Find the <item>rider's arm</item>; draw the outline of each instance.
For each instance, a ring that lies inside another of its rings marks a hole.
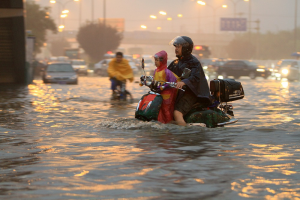
[[[187,85],[196,85],[200,80],[201,74],[199,73],[204,73],[202,69],[202,67],[200,63],[201,62],[196,62],[198,63],[194,63],[190,65],[191,73],[190,77],[186,79],[182,80],[182,82],[183,82]]]

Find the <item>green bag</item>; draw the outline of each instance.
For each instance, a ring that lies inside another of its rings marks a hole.
[[[185,121],[188,123],[202,123],[206,124],[206,127],[211,128],[217,127],[218,122],[219,123],[228,122],[230,119],[226,114],[219,109],[217,108],[209,109],[199,106],[198,106],[187,113],[184,117]]]
[[[135,118],[145,121],[157,120],[158,118],[158,116],[163,100],[162,96],[158,94],[150,94],[143,95],[137,106],[135,114]]]

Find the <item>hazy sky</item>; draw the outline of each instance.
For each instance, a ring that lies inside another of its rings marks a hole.
[[[236,6],[236,13],[242,13],[242,17],[248,18],[249,14],[249,3],[242,0],[206,0],[207,6],[198,5],[196,0],[106,0],[106,18],[125,18],[125,31],[143,30],[139,27],[143,24],[147,26],[147,30],[151,31],[178,32],[183,29],[189,32],[196,32],[199,30],[204,33],[213,33],[213,21],[215,15],[216,24],[215,27],[218,33],[219,29],[219,21],[221,17],[233,17],[234,13],[234,1]],[[291,30],[294,28],[295,16],[295,0],[252,0],[251,6],[252,20],[261,20],[260,24],[261,32],[271,31],[275,32],[281,30]],[[65,26],[67,30],[77,30],[79,25],[79,3],[71,0],[55,0],[60,3],[54,5],[49,3],[49,0],[34,0],[43,6],[52,6],[51,16],[59,23],[59,13],[62,6],[70,10],[70,14],[65,20]],[[82,22],[92,19],[92,2],[94,2],[94,19],[103,17],[103,0],[81,0]],[[167,12],[167,16],[158,15],[161,10]],[[298,10],[297,24],[300,25],[300,13]],[[159,17],[155,20],[150,18],[151,14]],[[225,9],[221,7],[224,3],[229,6]],[[167,21],[167,17],[173,17],[173,21]],[[176,14],[182,14],[183,18],[178,18]],[[157,31],[158,26],[163,28]],[[300,0],[297,7],[300,8]],[[257,26],[253,22],[252,27]]]

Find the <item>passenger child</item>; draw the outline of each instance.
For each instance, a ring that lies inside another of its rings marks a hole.
[[[166,86],[160,93],[163,97],[163,101],[160,109],[158,117],[158,121],[162,122],[163,123],[168,123],[173,120],[174,108],[176,98],[177,94],[177,89],[175,88],[170,87]],[[154,55],[155,62],[155,66],[157,67],[154,72],[154,80],[158,81],[169,82],[176,82],[177,78],[175,74],[168,69],[167,68],[167,52],[163,51],[160,51]]]

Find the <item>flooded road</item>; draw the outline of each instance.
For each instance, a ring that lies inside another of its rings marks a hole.
[[[0,88],[0,199],[170,199],[300,199],[300,108],[300,83],[259,79],[255,80],[241,79],[246,95],[245,99],[233,102],[235,116],[240,120],[235,124],[221,128],[211,129],[199,127],[179,127],[175,125],[164,125],[152,122],[141,122],[134,119],[135,106],[140,97],[148,90],[135,83],[128,84],[127,89],[132,92],[135,100],[132,104],[110,102],[109,78],[91,77],[80,77],[78,85],[43,84],[39,79],[27,87]]]

